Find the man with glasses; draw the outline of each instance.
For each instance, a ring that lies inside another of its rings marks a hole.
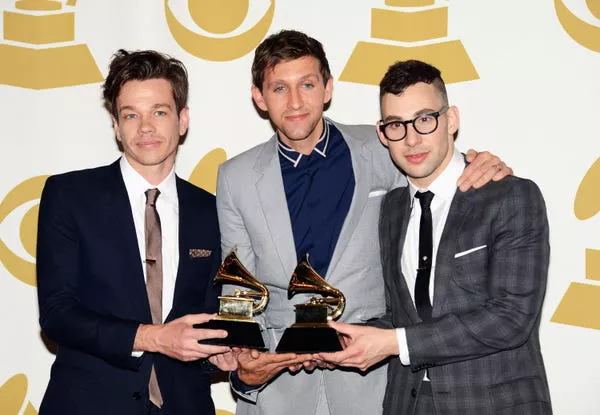
[[[269,140],[229,160],[220,167],[217,190],[217,203],[223,254],[235,246],[241,262],[269,288],[270,300],[267,309],[256,318],[264,327],[263,337],[271,352],[275,349],[283,333],[295,320],[294,304],[306,301],[311,295],[300,294],[290,301],[287,295],[289,280],[300,258],[306,253],[310,254],[311,264],[327,281],[345,294],[347,302],[342,319],[348,322],[363,322],[385,314],[384,288],[377,235],[377,222],[384,193],[398,186],[406,186],[406,180],[391,162],[387,150],[378,142],[374,126],[354,126],[339,124],[322,116],[324,107],[331,99],[333,82],[325,52],[320,42],[298,31],[284,30],[265,39],[256,49],[252,69],[252,96],[258,108],[267,113],[276,131]],[[315,370],[311,355],[278,354],[244,350],[238,357],[239,370],[232,375],[232,385],[241,397],[237,404],[237,415],[261,414],[315,415],[374,415],[381,412],[386,376],[385,367],[379,367],[365,374],[357,370]],[[492,178],[500,179],[508,172],[493,165],[504,165],[495,157],[484,154],[464,174],[462,184],[467,188],[481,176],[480,186]],[[288,366],[305,362],[307,370],[293,374],[287,373]]]
[[[458,108],[449,105],[444,84],[438,69],[419,61],[405,61],[392,65],[379,85],[382,120],[377,124],[380,141],[387,147],[393,160],[407,174],[409,186],[389,191],[382,204],[379,229],[388,313],[371,327],[334,323],[330,324],[343,336],[345,348],[342,352],[318,355],[328,362],[364,370],[390,356],[400,356],[389,361],[384,414],[448,415],[455,414],[552,414],[550,398],[538,336],[540,312],[545,290],[549,257],[548,226],[544,201],[538,188],[532,181],[513,177],[465,192],[458,192],[455,183],[465,168],[465,159],[453,146],[459,126]]]

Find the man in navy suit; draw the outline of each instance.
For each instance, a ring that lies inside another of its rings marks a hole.
[[[217,307],[217,293],[210,284],[220,262],[220,239],[214,196],[177,177],[173,170],[178,147],[188,128],[188,82],[186,68],[177,60],[153,51],[128,52],[121,50],[113,58],[104,87],[105,103],[112,115],[115,134],[124,156],[111,165],[53,176],[47,180],[41,199],[38,234],[37,265],[40,323],[45,334],[59,345],[47,390],[40,408],[40,415],[65,414],[195,414],[214,414],[209,375],[217,367],[223,370],[235,368],[235,361],[228,347],[199,344],[197,340],[226,337],[224,330],[194,330],[193,324],[209,321]]]
[[[371,327],[331,323],[345,337],[345,351],[319,357],[344,366],[365,369],[390,356],[387,388],[383,406],[384,414],[435,415],[471,414],[482,415],[552,414],[550,397],[539,340],[540,311],[545,291],[549,258],[548,225],[544,201],[538,187],[530,180],[513,177],[465,192],[458,192],[455,183],[465,168],[465,159],[453,146],[459,123],[458,108],[450,106],[439,70],[421,61],[405,61],[392,65],[380,84],[382,120],[378,124],[379,139],[389,150],[393,160],[407,175],[410,186],[390,191],[382,204],[379,228],[388,313]]]

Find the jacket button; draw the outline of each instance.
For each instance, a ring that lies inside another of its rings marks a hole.
[[[411,396],[414,398],[416,398],[417,394],[417,390],[414,388],[412,388],[411,391]]]
[[[141,394],[138,392],[134,392],[132,395],[133,400],[137,400],[136,401],[141,399]]]

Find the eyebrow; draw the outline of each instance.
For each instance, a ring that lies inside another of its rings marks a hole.
[[[429,108],[425,108],[418,111],[413,114],[411,120],[420,116],[437,112],[436,110]],[[404,121],[404,119],[405,118],[394,115],[390,115],[381,120],[385,123],[395,121]]]
[[[301,82],[311,78],[315,78],[316,81],[319,81],[319,78],[318,74],[313,73],[309,73],[299,78],[300,79],[297,80]],[[276,79],[269,83],[269,87],[270,85],[281,84],[287,84],[288,82],[284,80],[278,79]]]
[[[170,104],[166,103],[159,103],[152,105],[152,109],[164,108],[171,109],[172,111],[173,107]],[[119,108],[119,112],[120,112],[127,110],[134,111],[137,109],[133,106],[127,105]]]

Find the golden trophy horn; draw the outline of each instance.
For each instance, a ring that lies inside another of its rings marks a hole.
[[[330,310],[328,313],[328,319],[335,320],[343,313],[345,306],[345,297],[343,293],[326,282],[311,266],[308,260],[308,254],[306,254],[297,266],[289,283],[288,290],[288,299],[299,293],[315,293],[323,296],[323,298],[313,297],[309,300],[309,304],[317,305],[318,304],[323,304],[328,306]]]
[[[299,293],[316,293],[323,297],[312,297],[305,303],[295,305],[296,321],[291,327],[286,328],[276,350],[279,354],[292,352],[301,353],[333,352],[342,350],[341,344],[335,330],[328,325],[328,321],[336,319],[341,315],[345,307],[345,297],[342,292],[329,284],[312,268],[308,260],[308,255],[306,253],[299,263],[293,273],[288,286],[288,299]]]
[[[233,248],[223,261],[214,279],[214,284],[229,284],[251,288],[254,290],[244,290],[236,288],[234,294],[219,296],[220,305],[218,314],[214,319],[202,324],[195,324],[193,328],[204,329],[221,329],[227,331],[228,337],[221,339],[209,339],[198,341],[205,344],[211,344],[252,348],[266,351],[259,324],[253,319],[253,315],[263,310],[269,301],[269,293],[266,285],[257,280],[243,265],[239,260]]]
[[[243,265],[239,260],[233,248],[222,263],[214,279],[214,284],[229,284],[253,288],[255,291],[249,291],[236,289],[233,297],[253,298],[252,314],[258,313],[264,309],[269,299],[269,293],[266,285],[257,280]]]

